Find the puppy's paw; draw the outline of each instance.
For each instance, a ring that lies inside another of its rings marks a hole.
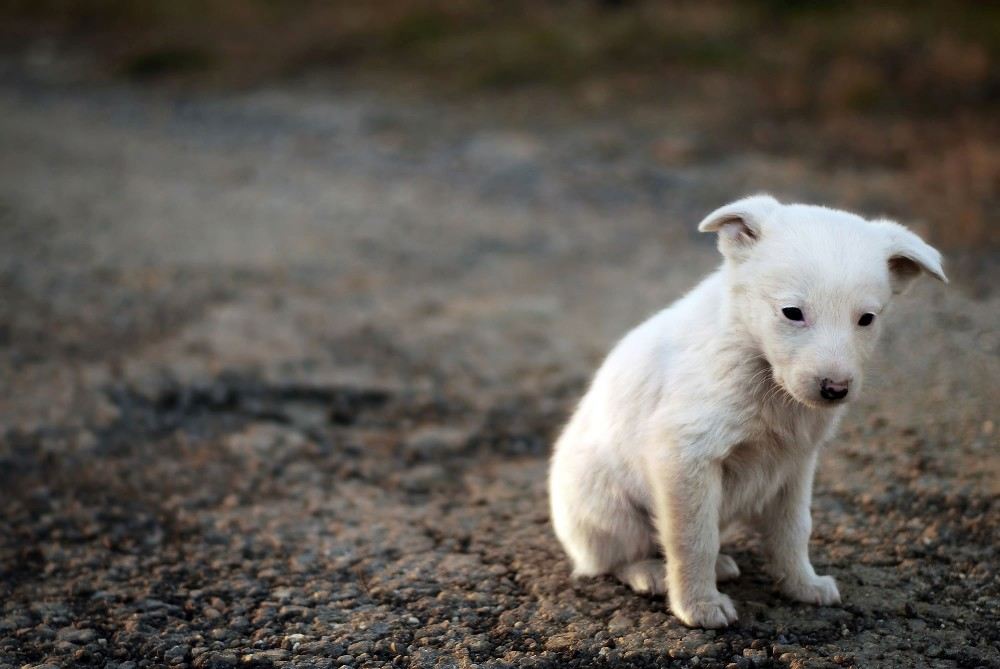
[[[665,566],[662,560],[651,559],[630,564],[619,568],[615,573],[616,577],[636,592],[641,593],[661,594],[666,591],[665,572]]]
[[[791,580],[786,580],[781,583],[781,590],[787,596],[797,601],[824,606],[839,604],[842,600],[835,579],[830,576],[815,576],[809,579],[801,581]]]
[[[721,582],[738,578],[741,572],[738,566],[733,558],[725,554],[720,553],[717,557],[715,568],[716,578],[717,582]]]
[[[738,618],[734,605],[728,596],[717,592],[714,597],[679,605],[673,605],[672,609],[675,615],[686,625],[690,627],[711,628],[722,628],[736,622]]]

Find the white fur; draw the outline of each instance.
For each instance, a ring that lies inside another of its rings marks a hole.
[[[769,567],[783,592],[796,600],[825,605],[841,601],[834,578],[816,575],[808,556],[811,489],[819,446],[833,434],[847,402],[859,392],[864,362],[874,347],[885,307],[921,269],[945,281],[938,252],[900,225],[885,221],[870,222],[845,212],[815,206],[782,204],[768,196],[753,196],[718,209],[703,221],[698,229],[718,233],[724,264],[684,297],[628,333],[609,354],[557,442],[550,470],[551,513],[556,533],[572,561],[576,577],[612,573],[639,592],[668,592],[671,610],[688,626],[721,627],[737,620],[732,600],[717,590],[717,582],[740,574],[734,560],[719,553],[721,531],[740,520],[762,531]],[[847,399],[834,402],[819,395],[823,378],[850,389]],[[789,305],[801,309],[806,320],[796,323],[781,313]],[[857,323],[864,313],[876,314],[874,322],[865,328]]]

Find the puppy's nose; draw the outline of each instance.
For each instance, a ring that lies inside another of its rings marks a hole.
[[[848,394],[848,388],[850,381],[846,380],[836,382],[828,378],[822,378],[820,385],[820,396],[827,400],[836,401],[843,400]]]

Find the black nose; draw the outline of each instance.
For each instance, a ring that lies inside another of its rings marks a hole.
[[[825,377],[821,382],[821,388],[820,393],[823,398],[827,400],[836,401],[843,399],[848,395],[848,382],[835,382]]]

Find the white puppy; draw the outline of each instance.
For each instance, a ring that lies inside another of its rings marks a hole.
[[[724,263],[691,292],[626,335],[609,354],[556,444],[549,481],[552,518],[557,536],[572,560],[576,577],[611,573],[639,592],[668,592],[671,610],[687,625],[716,628],[735,622],[737,615],[731,600],[717,589],[717,582],[740,574],[733,559],[719,552],[721,531],[741,520],[762,531],[770,570],[785,595],[800,601],[829,606],[841,600],[834,578],[816,574],[808,556],[811,491],[818,451],[861,386],[863,364],[875,346],[884,309],[922,270],[946,282],[939,253],[901,225],[817,206],[783,204],[763,194],[741,200],[714,211],[698,225],[701,232],[716,232]]]

